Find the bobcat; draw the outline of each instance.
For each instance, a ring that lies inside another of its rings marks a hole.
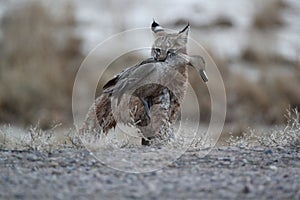
[[[118,74],[104,85],[102,94],[96,99],[94,104],[90,108],[85,121],[79,132],[84,133],[106,134],[119,123],[121,123],[136,127],[142,134],[142,144],[147,145],[152,144],[156,141],[162,141],[174,138],[172,127],[175,121],[186,91],[188,79],[187,66],[189,65],[199,70],[201,76],[205,82],[208,80],[204,70],[205,63],[203,58],[199,56],[187,56],[187,43],[188,39],[189,25],[177,33],[167,33],[157,22],[153,21],[151,28],[156,38],[151,50],[151,58],[147,59],[136,65],[128,68]]]

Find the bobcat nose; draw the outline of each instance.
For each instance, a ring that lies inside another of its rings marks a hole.
[[[165,61],[167,57],[162,55],[160,57],[159,55],[156,59],[156,60],[161,61]]]
[[[156,54],[154,56],[155,59],[159,61],[162,61],[166,60],[167,56],[166,52],[165,52],[161,50],[160,52],[156,52]]]

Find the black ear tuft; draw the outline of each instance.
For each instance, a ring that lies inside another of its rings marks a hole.
[[[186,31],[190,26],[189,21],[187,25],[183,30],[179,31],[179,35],[180,34]]]
[[[153,21],[151,27],[153,29],[157,28],[156,27],[160,26],[153,18]]]
[[[152,25],[151,26],[151,30],[156,34],[160,34],[164,32],[164,29],[153,19]]]

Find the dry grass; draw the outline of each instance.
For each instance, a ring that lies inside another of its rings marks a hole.
[[[257,50],[250,45],[246,48],[245,48],[241,54],[241,60],[246,62],[249,63],[257,63],[259,67],[260,66],[265,65],[271,63],[283,65],[294,66],[298,65],[297,64],[297,60],[295,59],[287,58],[281,55],[279,55],[270,51],[271,49],[268,50],[264,49],[266,47],[262,47],[264,44],[259,44],[257,41],[255,45],[257,49],[257,46],[261,46],[261,48],[258,50]],[[269,44],[267,42],[265,45],[272,46],[271,42],[271,40]],[[253,43],[255,43],[255,41],[251,41],[251,38],[249,42],[250,43],[253,45]],[[275,41],[276,40],[272,41],[275,42]]]
[[[59,129],[60,124],[58,124],[46,131],[40,129],[39,126],[32,126],[26,130],[18,129],[14,127],[6,126],[0,128],[0,150],[19,150],[47,152],[50,153],[55,150],[67,148],[84,148],[86,145],[89,149],[114,148],[125,148],[138,147],[141,145],[135,145],[133,146],[128,143],[121,145],[121,142],[126,142],[126,140],[121,141],[118,135],[110,134],[109,137],[104,136],[97,139],[93,137],[90,141],[82,140],[84,138],[78,136],[74,129],[63,131]],[[224,138],[220,140],[227,140],[225,141],[219,141],[219,145],[225,145],[243,147],[277,147],[281,148],[285,147],[300,149],[300,115],[298,109],[289,109],[286,113],[285,117],[287,119],[285,127],[281,128],[269,128],[262,133],[250,128],[241,130],[244,132],[240,135],[236,135],[232,134],[228,139]],[[199,137],[192,143],[192,147],[208,147],[203,138]],[[176,142],[170,146],[177,148],[184,148],[185,146]],[[88,135],[89,138],[92,135]],[[166,143],[164,146],[168,146]],[[181,140],[177,142],[182,142]]]
[[[76,25],[72,10],[67,9],[63,16],[54,18],[51,14],[39,1],[31,1],[18,6],[16,9],[8,11],[2,21],[1,27],[3,30],[3,40],[1,41],[0,60],[0,122],[29,124],[39,122],[43,128],[47,128],[54,121],[67,122],[71,113],[71,109],[70,104],[73,81],[81,56],[80,50],[81,40],[74,35],[73,31]]]
[[[256,9],[256,13],[255,17],[253,21],[253,25],[255,28],[262,29],[266,29],[283,26],[284,22],[281,15],[281,11],[288,6],[286,4],[283,0],[263,0],[265,1],[260,1],[256,4],[257,8]]]
[[[50,153],[55,150],[67,148],[84,148],[74,128],[68,129],[62,129],[61,124],[54,124],[50,129],[46,130],[41,129],[40,125],[31,126],[26,129],[15,127],[7,125],[0,127],[0,150],[6,150],[29,151],[33,151],[46,152]]]
[[[262,60],[253,60],[253,66],[258,66],[254,69],[259,71],[259,76],[256,81],[249,79],[248,74],[237,73],[231,69],[232,60],[223,60],[214,55],[212,55],[215,62],[223,78],[225,86],[227,98],[227,111],[226,122],[237,125],[239,128],[236,129],[239,133],[251,125],[259,125],[263,124],[267,125],[282,124],[286,121],[282,114],[289,107],[293,108],[300,107],[300,94],[297,89],[300,84],[300,73],[297,62],[289,62],[282,66],[282,72],[279,68],[281,63],[271,59],[265,59],[264,64],[260,62]],[[190,71],[189,80],[198,97],[201,113],[201,122],[209,122],[210,118],[211,108],[210,96],[206,86],[193,71]],[[247,66],[240,65],[241,69]],[[265,67],[260,67],[262,65]]]
[[[247,78],[242,75],[235,75],[227,85],[228,105],[228,122],[242,122],[243,120],[247,122],[262,124],[262,123],[271,125],[276,124],[280,124],[284,122],[284,118],[281,113],[284,113],[285,109],[290,106],[293,108],[299,107],[300,103],[300,94],[297,89],[300,83],[298,74],[295,74],[287,76],[275,76],[267,77],[263,75],[258,82],[249,81]]]
[[[62,14],[55,16],[38,1],[30,1],[25,4],[19,5],[17,9],[7,11],[1,23],[1,29],[3,33],[3,39],[0,44],[0,123],[6,123],[27,125],[39,123],[41,128],[50,128],[54,122],[70,123],[72,119],[71,108],[71,95],[74,77],[77,69],[80,64],[82,56],[80,52],[81,40],[74,35],[74,29],[77,25],[74,16],[74,10],[71,4],[67,5],[63,10]],[[269,125],[284,123],[284,118],[282,114],[288,106],[294,107],[300,107],[300,94],[298,90],[300,79],[299,61],[290,60],[282,56],[276,55],[271,51],[273,47],[269,43],[274,42],[274,38],[268,39],[263,35],[257,35],[267,41],[259,46],[261,41],[257,39],[250,40],[252,36],[250,32],[249,37],[249,45],[241,54],[240,60],[234,60],[230,58],[223,60],[213,56],[224,80],[228,101],[227,122],[239,124],[238,133],[250,124],[259,123],[265,123]],[[268,0],[264,2],[258,2],[257,13],[253,20],[253,29],[259,29],[260,34],[264,33],[261,29],[269,29],[281,23],[281,10],[287,6],[280,0]],[[191,73],[190,81],[198,96],[202,122],[209,122],[211,109],[210,97],[206,87],[197,76]],[[122,57],[114,61],[104,77],[100,80],[97,95],[101,94],[101,86],[122,68],[138,63],[142,56],[133,54],[127,57]],[[232,63],[241,61],[241,69],[243,63],[250,63],[260,71],[261,77],[257,82],[252,82],[246,75],[234,74],[230,68]],[[279,75],[271,71],[280,64],[284,70],[286,65],[292,73]],[[101,66],[101,62],[102,58],[97,58],[96,64]],[[223,25],[227,23],[222,21],[218,24]],[[177,22],[186,24],[186,20]]]
[[[285,116],[287,120],[285,127],[282,129],[278,128],[270,131],[267,131],[262,134],[258,133],[254,130],[250,129],[246,132],[244,132],[242,136],[234,136],[230,137],[228,141],[229,145],[234,146],[249,147],[253,146],[272,147],[286,147],[300,149],[300,114],[298,109],[288,109]]]

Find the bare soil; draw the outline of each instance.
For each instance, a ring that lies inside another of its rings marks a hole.
[[[90,152],[85,149],[66,148],[49,152],[23,151],[16,151],[0,150],[0,199],[300,199],[300,149],[282,148],[252,148],[222,147],[214,149],[205,157],[199,156],[204,149],[194,148],[190,149],[176,161],[159,170],[148,173],[127,173],[113,169],[103,164],[92,156]]]

